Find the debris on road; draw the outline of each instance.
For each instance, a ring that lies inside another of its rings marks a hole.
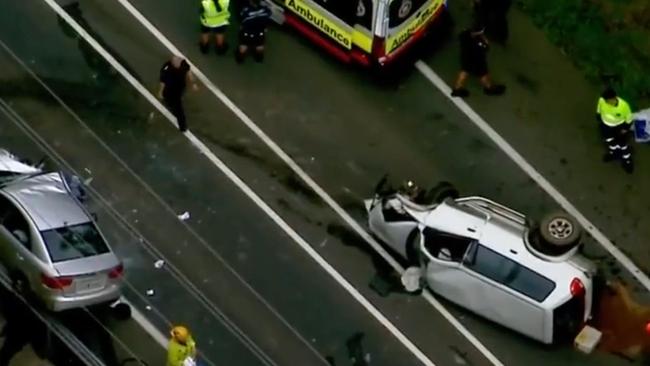
[[[186,211],[182,214],[178,215],[178,217],[181,221],[185,221],[189,219],[190,217],[190,213]]]
[[[602,337],[602,333],[593,327],[586,325],[576,337],[574,341],[574,345],[577,349],[586,354],[590,354],[596,347],[600,341]]]
[[[401,281],[405,289],[409,292],[413,292],[418,291],[421,287],[421,283],[422,269],[418,267],[408,267],[404,272],[401,277]]]

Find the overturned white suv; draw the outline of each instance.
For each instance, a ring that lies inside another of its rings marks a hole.
[[[458,197],[458,192],[448,183],[444,182],[425,193],[410,182],[401,190],[386,188],[386,177],[377,185],[374,198],[365,200],[370,231],[406,260],[422,269],[424,282],[435,293],[481,316],[546,344],[557,343],[571,339],[578,333],[591,314],[593,294],[593,280],[597,270],[595,264],[580,254],[581,229],[572,217],[562,213],[547,216],[535,225],[522,214],[483,197]]]

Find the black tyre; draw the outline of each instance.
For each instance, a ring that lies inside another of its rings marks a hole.
[[[430,203],[440,203],[449,198],[453,199],[457,199],[459,196],[459,192],[451,183],[447,182],[440,182],[435,186],[428,191],[426,200]]]
[[[571,216],[563,212],[557,212],[544,216],[539,224],[538,233],[542,240],[542,245],[547,248],[550,252],[560,254],[565,253],[579,244],[581,238],[582,230],[577,221]]]

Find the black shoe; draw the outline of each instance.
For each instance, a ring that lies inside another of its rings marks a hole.
[[[613,154],[609,153],[605,153],[602,158],[603,162],[610,162],[615,160],[616,158]]]
[[[459,97],[464,98],[469,96],[470,94],[468,90],[464,88],[459,88],[457,89],[453,89],[451,95],[453,97]]]
[[[624,161],[622,165],[625,172],[629,174],[632,174],[634,170],[634,167],[632,161]]]
[[[486,95],[495,96],[503,95],[506,89],[505,85],[494,85],[489,88],[484,88],[484,92]]]
[[[202,54],[207,54],[209,50],[209,48],[208,44],[199,43],[199,48]]]

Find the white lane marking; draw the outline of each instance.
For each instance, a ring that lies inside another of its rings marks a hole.
[[[150,322],[148,318],[141,312],[131,303],[125,298],[121,296],[120,302],[127,304],[131,309],[132,319],[138,323],[160,346],[166,349],[168,344],[168,340],[166,336],[154,325]]]
[[[43,0],[69,25],[122,75],[125,79],[160,111],[177,129],[178,126],[175,119],[157,99],[141,84],[92,37],[53,0]],[[276,363],[244,332],[226,316],[221,313],[214,305],[210,310],[217,310],[221,316],[219,320],[234,335],[257,357],[265,364],[270,365],[276,365]],[[313,347],[309,342],[300,336],[284,319],[280,318],[283,323],[289,327],[307,347],[315,353],[324,364],[327,362]],[[42,86],[46,89],[81,123],[86,124],[79,117],[66,106],[58,96],[49,89],[46,84],[32,73]],[[132,172],[124,162],[97,137],[96,138],[118,161],[122,162],[123,166],[133,174],[138,180],[142,182],[139,176]],[[259,299],[275,314],[278,313],[262,298]],[[237,273],[233,271],[234,275],[240,278]],[[196,295],[203,295],[197,291]],[[260,294],[254,293],[258,298]],[[89,129],[90,133],[93,131]],[[14,55],[17,60],[19,59]]]
[[[340,285],[389,331],[416,357],[426,366],[436,366],[432,361],[377,309],[368,300],[322,257],[265,202],[251,189],[201,141],[188,131],[183,134],[197,149],[239,188],[289,236],[302,248]],[[149,91],[141,84],[111,55],[64,11],[52,0],[43,0],[58,14],[108,62],[139,92],[148,100],[176,127],[175,119]],[[180,52],[171,51],[180,56]]]
[[[597,228],[546,179],[529,163],[502,137],[479,115],[462,99],[451,97],[451,89],[430,67],[420,60],[416,63],[416,67],[422,74],[426,78],[436,87],[504,152],[565,210],[571,215],[574,216],[593,238],[631,273],[646,289],[650,291],[650,278],[642,271],[620,250]]]
[[[297,175],[312,189],[356,232],[368,243],[397,271],[401,274],[405,269],[363,228],[334,200],[287,154],[238,107],[217,87],[212,83],[202,71],[194,64],[157,29],[151,22],[126,0],[117,0],[123,7],[147,29],[172,53],[184,57],[191,66],[194,73],[203,84],[225,105]],[[494,366],[503,366],[500,360],[493,354],[437,300],[426,289],[423,293],[424,298],[440,312],[446,320],[450,323],[490,361]]]

